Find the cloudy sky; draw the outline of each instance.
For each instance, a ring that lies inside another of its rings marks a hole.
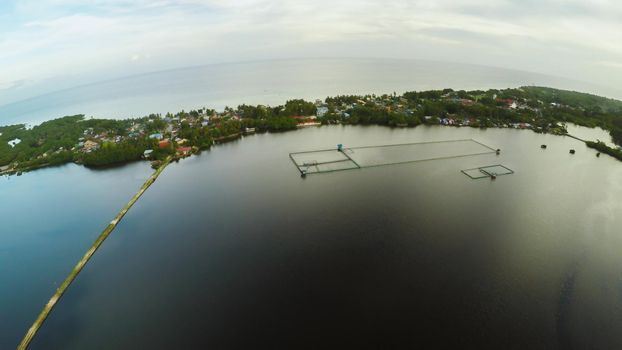
[[[376,57],[409,58],[480,64],[550,74],[617,88],[622,85],[622,6],[615,0],[566,1],[558,0],[311,0],[1,0],[0,6],[0,101],[9,101],[60,88],[150,71],[213,63],[279,58],[314,57]]]

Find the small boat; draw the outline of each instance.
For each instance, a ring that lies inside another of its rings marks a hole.
[[[571,154],[575,154],[575,150],[574,149],[570,149],[569,153]]]
[[[546,149],[547,147],[547,145],[543,144],[541,146],[542,149]]]

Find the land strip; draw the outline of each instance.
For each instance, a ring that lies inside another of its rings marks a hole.
[[[101,233],[89,249],[76,265],[45,306],[18,346],[17,350],[23,350],[27,349],[29,345],[49,315],[52,310],[71,284],[101,245],[115,229],[117,225],[129,210],[149,187],[153,184],[158,177],[170,162],[171,158],[167,158],[160,166],[145,182],[139,190]]]

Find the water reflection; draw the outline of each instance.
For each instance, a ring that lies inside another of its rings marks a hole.
[[[595,152],[573,139],[516,130],[427,127],[408,129],[336,126],[302,130],[290,133],[254,135],[172,165],[136,204],[63,299],[34,342],[33,349],[131,348],[237,348],[260,347],[285,348],[316,347],[412,347],[429,341],[441,347],[518,348],[621,347],[622,258],[615,250],[621,243],[622,208],[613,200],[622,196],[622,187],[612,184],[622,177],[620,163],[609,157],[595,157]],[[472,138],[501,149],[503,153],[310,176],[302,180],[287,154],[295,150],[328,148],[337,144],[379,144]],[[509,166],[516,173],[493,180],[470,180],[459,170],[499,163]]]

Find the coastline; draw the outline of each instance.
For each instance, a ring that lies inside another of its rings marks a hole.
[[[242,105],[219,112],[208,108],[164,115],[154,114],[136,119],[85,119],[84,115],[68,116],[48,121],[32,128],[20,124],[0,127],[0,175],[18,175],[41,168],[73,162],[88,167],[116,166],[140,159],[162,161],[167,157],[180,158],[210,147],[254,133],[290,131],[305,127],[328,125],[376,125],[401,128],[422,125],[452,126],[456,127],[529,129],[535,132],[572,136],[565,127],[567,122],[586,127],[598,126],[610,133],[612,148],[607,145],[597,146],[608,154],[617,154],[616,144],[622,143],[622,102],[588,94],[540,87],[522,87],[513,89],[479,91],[455,91],[451,89],[407,92],[402,95],[350,95],[331,97],[313,102],[298,99],[290,100],[282,106]]]
[[[550,133],[551,135],[560,136],[567,136],[575,139],[587,145],[588,147],[596,149],[615,158],[622,161],[622,159],[614,154],[619,151],[602,143],[585,140],[568,133]],[[16,170],[10,170],[0,171],[0,176],[20,176],[24,173],[44,168],[55,166],[61,166],[67,163],[61,164],[44,164],[27,168]],[[243,137],[249,136],[253,134],[248,134],[240,132],[236,134],[222,137],[214,140],[213,146],[237,140]],[[94,169],[113,167],[119,167],[127,164],[145,160],[130,160],[97,167],[91,167]],[[199,152],[194,151],[185,155],[176,155],[171,157],[171,161],[176,161],[182,158],[188,157],[200,152],[200,149]],[[499,127],[485,127],[481,129],[491,128],[492,129],[504,129]],[[404,128],[400,126],[395,126],[391,128]],[[524,129],[524,131],[530,130],[534,132],[537,132],[531,129]],[[315,127],[320,127],[324,125],[312,126]],[[409,128],[416,128],[416,126],[412,127],[406,127]],[[76,163],[76,164],[84,166],[83,164]],[[452,126],[456,128],[461,126]],[[597,147],[592,145],[600,145]],[[443,127],[441,124],[439,127]]]

